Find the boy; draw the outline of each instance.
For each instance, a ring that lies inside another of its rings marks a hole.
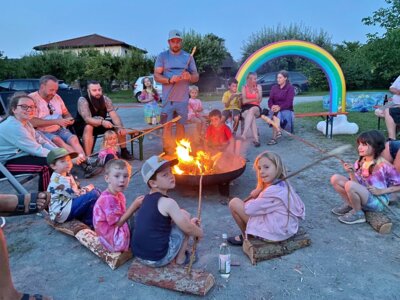
[[[233,147],[234,140],[233,139],[232,133],[228,126],[222,121],[222,115],[220,111],[214,108],[209,114],[210,125],[207,127],[205,138],[207,150],[209,150],[212,152],[222,152],[228,149],[228,147]]]
[[[93,207],[101,192],[99,189],[95,189],[93,185],[89,185],[81,189],[76,182],[74,178],[70,173],[73,166],[72,159],[78,156],[76,152],[70,153],[65,148],[55,148],[48,153],[47,162],[54,171],[50,179],[50,182],[47,190],[51,195],[49,210],[51,220],[61,223],[75,219],[79,220],[91,227],[92,225]]]
[[[127,161],[120,159],[114,159],[107,162],[105,166],[105,180],[108,185],[107,190],[102,192],[94,207],[93,214],[93,222],[95,230],[99,237],[101,244],[108,250],[112,252],[128,251],[130,243],[130,230],[126,222],[141,205],[144,196],[138,196],[126,211],[126,199],[123,192],[128,186],[131,174],[131,167]]]
[[[135,216],[135,224],[133,232],[131,245],[134,254],[141,263],[153,267],[161,267],[167,265],[175,259],[175,262],[180,265],[185,264],[189,262],[190,255],[187,249],[189,237],[191,236],[199,238],[203,237],[203,230],[200,228],[198,219],[194,218],[190,219],[190,214],[184,210],[180,208],[176,201],[167,196],[167,192],[175,187],[175,178],[171,171],[171,167],[177,163],[177,160],[169,161],[163,159],[157,156],[151,156],[143,165],[141,171],[144,182],[149,186],[150,192],[145,196],[140,208]]]
[[[241,111],[241,93],[237,93],[237,87],[238,83],[235,78],[230,78],[228,84],[229,90],[224,93],[222,98],[222,102],[224,105],[224,109],[222,113],[222,122],[225,123],[227,119],[232,118],[233,120],[233,134],[236,135],[237,128],[239,123]]]

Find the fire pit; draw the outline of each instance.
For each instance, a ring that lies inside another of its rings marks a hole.
[[[173,168],[173,172],[175,175],[177,185],[194,186],[198,186],[200,181],[200,176],[203,175],[203,179],[202,182],[203,186],[212,185],[218,185],[220,194],[224,196],[229,196],[229,183],[240,176],[245,171],[246,165],[246,161],[242,157],[231,154],[219,152],[213,155],[204,151],[197,151],[196,156],[192,156],[190,142],[186,140],[177,141],[176,156],[180,163]]]

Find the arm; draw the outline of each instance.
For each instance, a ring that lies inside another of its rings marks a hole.
[[[136,198],[128,208],[125,213],[124,213],[116,224],[119,228],[120,227],[139,209],[142,204],[144,197],[144,195],[141,195]]]
[[[354,172],[355,174],[355,167],[352,165],[348,163],[344,163],[343,166],[345,170],[348,174],[351,181],[353,181],[358,182],[356,178]]]
[[[86,124],[96,127],[102,126],[103,119],[101,118],[93,118],[90,110],[89,105],[87,101],[84,97],[80,97],[78,100],[78,112],[84,120]]]
[[[73,118],[69,114],[69,118],[62,118],[58,119],[46,120],[36,117],[32,118],[30,121],[32,125],[36,128],[45,127],[52,125],[57,125],[63,127],[67,127],[73,124],[74,122]]]
[[[275,211],[283,205],[282,201],[279,197],[279,191],[274,187],[270,187],[267,189],[273,189],[277,192],[270,191],[266,191],[258,196],[258,198],[249,200],[245,204],[245,212],[248,216],[252,216],[265,215],[274,211]]]

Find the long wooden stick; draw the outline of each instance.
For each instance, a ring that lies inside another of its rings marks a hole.
[[[199,199],[198,204],[197,217],[199,221],[199,226],[201,222],[202,201],[202,186],[203,174],[201,174],[199,184]],[[199,238],[195,238],[192,248],[192,252],[191,255],[190,260],[187,271],[187,275],[191,273],[192,266],[195,258],[195,254],[198,242],[199,242]]]

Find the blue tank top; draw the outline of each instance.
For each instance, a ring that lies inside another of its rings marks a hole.
[[[157,261],[163,258],[167,253],[169,245],[169,239],[172,226],[171,225],[172,221],[170,217],[163,216],[158,209],[158,200],[162,197],[167,197],[158,192],[157,192],[152,194],[147,194],[144,199],[140,208],[135,215],[135,224],[131,241],[131,247],[135,256],[145,260]]]

